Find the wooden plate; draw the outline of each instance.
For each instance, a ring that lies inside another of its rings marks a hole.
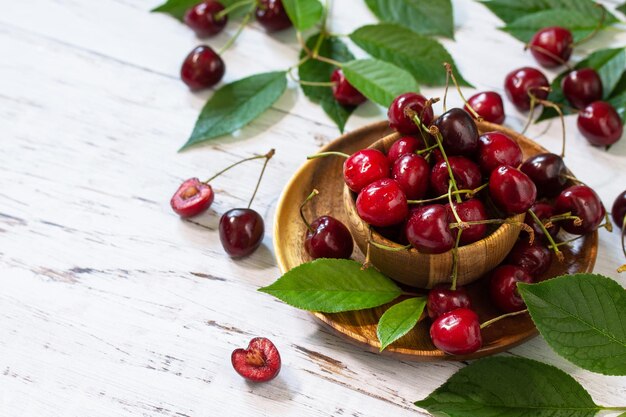
[[[342,165],[344,159],[337,157],[328,157],[308,161],[297,171],[284,190],[277,208],[274,226],[274,246],[279,267],[282,273],[311,260],[303,246],[303,238],[306,229],[299,216],[298,207],[314,187],[321,193],[306,206],[305,215],[311,219],[323,215],[331,215],[347,224],[347,219],[342,197],[343,191]],[[382,354],[395,356],[403,360],[425,361],[474,359],[507,350],[535,336],[538,332],[527,314],[504,319],[483,330],[483,347],[473,354],[462,356],[450,356],[435,348],[429,337],[430,319],[422,320],[412,331],[388,347]],[[311,313],[317,318],[343,336],[369,350],[379,352],[380,345],[376,335],[376,329],[379,318],[391,304],[372,309],[331,314]],[[565,258],[563,263],[554,261],[541,280],[560,275],[581,272],[592,272],[595,262],[599,237],[595,232],[576,241],[571,245],[562,248]],[[349,154],[367,147],[377,140],[391,133],[385,121],[366,126],[342,136],[324,147],[321,151],[337,151]],[[482,322],[501,314],[489,302],[486,279],[480,279],[467,287],[475,309]],[[480,131],[497,130],[516,138],[524,153],[524,158],[547,151],[537,144],[502,126],[481,122],[479,126]],[[355,245],[354,260],[363,261],[363,255]]]

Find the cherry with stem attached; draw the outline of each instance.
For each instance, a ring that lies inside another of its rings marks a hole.
[[[617,225],[621,225],[621,244],[624,255],[626,258],[626,195],[626,191],[624,191],[617,196],[612,207],[612,215],[613,219]],[[626,264],[617,269],[620,273],[626,271]]]

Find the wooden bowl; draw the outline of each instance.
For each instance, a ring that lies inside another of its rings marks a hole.
[[[308,161],[296,172],[283,191],[274,219],[274,244],[277,263],[282,273],[311,260],[304,249],[303,242],[306,229],[299,216],[298,207],[314,187],[321,193],[306,205],[304,213],[310,219],[323,215],[330,215],[347,224],[348,218],[343,202],[342,158],[327,157]],[[537,331],[531,319],[525,315],[504,319],[483,330],[483,347],[473,354],[462,356],[450,356],[435,348],[429,337],[430,319],[423,320],[406,335],[388,347],[382,354],[414,361],[462,360],[479,358],[509,349],[536,335]],[[393,303],[371,309],[330,314],[311,313],[320,321],[334,330],[341,336],[365,349],[378,353],[380,345],[376,335],[377,322],[382,315]],[[537,279],[541,280],[561,275],[593,271],[597,252],[598,236],[595,232],[561,248],[566,260],[562,263],[554,261],[548,271]],[[376,141],[392,133],[385,122],[378,122],[351,132],[328,144],[320,151],[336,151],[350,154],[360,149],[366,148]],[[488,292],[488,279],[479,279],[467,286],[474,308],[482,322],[501,314],[490,302]],[[532,142],[528,140],[520,142],[525,158],[547,150]],[[517,139],[515,132],[497,125],[480,123],[481,130],[499,130]],[[352,258],[362,262],[365,256],[356,247]]]

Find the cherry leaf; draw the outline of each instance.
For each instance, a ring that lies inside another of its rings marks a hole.
[[[603,13],[606,13],[604,17],[605,23],[613,23],[617,22],[615,16],[598,6],[593,0],[526,0],[522,1],[516,0],[483,0],[482,3],[507,24],[525,16],[548,10],[561,9],[571,10],[592,17],[597,24],[602,17]]]
[[[426,305],[426,300],[423,296],[416,298],[411,298],[398,303],[387,309],[380,319],[377,328],[377,336],[381,344],[380,350],[382,351],[389,345],[408,333],[418,322]]]
[[[450,38],[454,38],[454,28],[452,7],[451,0],[365,0],[366,4],[375,15],[383,22],[396,23],[406,27],[418,33],[425,35],[439,35]]]
[[[310,28],[320,21],[323,14],[323,5],[317,0],[281,0],[287,14],[294,25],[298,30],[302,31]]]

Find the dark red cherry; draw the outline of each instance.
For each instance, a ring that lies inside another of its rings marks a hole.
[[[235,349],[232,353],[231,358],[231,362],[236,372],[246,379],[253,382],[266,382],[276,377],[281,369],[281,357],[276,347],[269,339],[262,337],[252,338],[247,349]]]
[[[540,221],[544,221],[550,218],[555,214],[553,205],[544,202],[537,202],[530,208]],[[526,214],[525,219],[525,223],[529,225],[533,229],[536,241],[546,240],[545,234],[540,226],[538,225],[530,214]],[[555,222],[552,226],[548,227],[547,230],[553,239],[557,236],[560,229],[559,223]]]
[[[364,149],[356,152],[346,159],[343,166],[343,170],[344,180],[348,187],[354,192],[358,193],[366,186],[377,180],[384,178],[389,178],[390,174],[390,165],[386,156],[380,151],[373,149]]]
[[[307,229],[304,245],[306,251],[313,259],[322,258],[350,258],[353,250],[353,242],[351,234],[345,225],[338,220],[330,216],[321,216],[310,224],[311,229]]]
[[[526,239],[520,239],[514,246],[507,258],[506,262],[511,265],[517,266],[525,270],[531,277],[539,277],[548,270],[552,261],[553,252],[537,240],[532,244]]]
[[[599,197],[594,190],[587,186],[583,185],[576,185],[563,190],[557,198],[555,202],[555,213],[560,214],[569,212],[573,215],[579,217],[582,221],[581,226],[576,226],[573,220],[567,220],[558,222],[564,230],[572,234],[581,235],[596,230],[604,218],[606,211]]]
[[[222,31],[227,24],[228,18],[226,15],[219,19],[215,16],[225,8],[219,1],[211,0],[205,0],[188,9],[184,17],[185,24],[193,30],[198,37],[206,37],[214,35]]]
[[[260,246],[264,233],[264,223],[263,219],[259,213],[252,209],[246,208],[236,208],[228,211],[222,215],[219,224],[219,234],[222,245],[224,249],[230,256],[235,258],[247,256],[254,252]]]
[[[469,200],[454,204],[455,209],[461,220],[465,222],[475,222],[487,220],[488,216],[484,204],[478,199],[474,198]],[[481,239],[485,236],[487,229],[487,224],[476,224],[464,229],[459,240],[460,245],[467,245],[475,242]],[[446,203],[446,208],[448,211],[448,218],[453,222],[457,222],[452,212],[450,205]],[[456,239],[459,228],[452,228],[452,236]]]
[[[191,90],[198,90],[211,87],[219,82],[223,77],[225,70],[225,66],[223,60],[211,47],[202,45],[193,49],[185,59],[181,68],[181,78]]]
[[[603,89],[603,85],[600,77],[594,69],[590,68],[581,68],[583,69],[574,70],[568,73],[563,79],[561,83],[561,87],[564,95],[571,105],[578,109],[582,109],[591,103],[602,99]]]
[[[448,158],[452,171],[459,189],[474,189],[480,186],[482,178],[479,167],[469,159],[461,156],[454,156]],[[431,187],[436,195],[442,195],[448,193],[448,186],[450,179],[446,161],[442,159],[433,166],[431,173]]]
[[[466,111],[471,115],[468,105],[481,117],[486,121],[493,123],[500,124],[505,120],[505,115],[502,97],[496,92],[492,91],[488,91],[475,94],[468,99],[468,102],[465,106]]]
[[[427,299],[427,309],[429,317],[433,320],[443,314],[458,308],[466,308],[471,309],[471,303],[469,295],[464,287],[459,287],[455,290],[450,289],[449,285],[440,284],[434,287],[429,291]]]
[[[412,136],[404,136],[393,143],[390,147],[387,153],[387,157],[392,166],[394,162],[402,156],[406,154],[412,154],[419,150],[424,149],[424,142]]]
[[[618,228],[618,229],[622,229],[624,224],[626,213],[626,190],[618,195],[613,204],[612,209],[612,216],[614,221]]]
[[[427,98],[417,93],[405,93],[395,98],[389,108],[387,113],[390,126],[393,129],[404,135],[416,134],[420,132],[420,128],[415,124],[413,120],[406,112],[406,108],[413,110],[421,119],[422,123],[426,126],[430,126],[434,117],[432,106],[425,107]]]
[[[465,110],[458,108],[452,108],[436,119],[434,123],[437,127],[442,136],[442,142],[447,155],[453,155],[470,156],[474,154],[478,147],[478,140],[479,134],[474,120]]]
[[[416,154],[406,154],[395,161],[392,170],[392,178],[396,180],[408,199],[413,200],[418,200],[423,198],[426,194],[428,190],[430,179],[430,165],[425,158]]]
[[[357,197],[356,204],[357,211],[360,217],[369,224],[374,226],[385,227],[401,223],[408,215],[408,206],[406,197],[399,184],[395,180],[386,178],[374,182],[363,188]]]
[[[410,244],[421,253],[436,254],[446,252],[452,249],[455,244],[455,240],[451,231],[448,225],[450,221],[445,206],[436,204],[420,207],[412,211],[405,228],[405,234]]]
[[[493,271],[490,283],[490,294],[492,302],[501,310],[505,312],[513,312],[521,310],[525,308],[525,304],[517,289],[517,282],[532,283],[534,278],[520,267],[512,265],[502,265]]]
[[[504,133],[495,131],[485,133],[479,137],[478,154],[478,162],[484,175],[489,176],[493,170],[502,165],[508,165],[514,167],[519,166],[522,162],[522,152],[520,147],[517,142]]]
[[[543,28],[537,31],[529,43],[529,47],[534,58],[539,64],[547,68],[555,67],[565,64],[570,58],[573,48],[573,37],[571,32],[565,28],[557,26]]]
[[[286,29],[292,26],[292,23],[285,10],[281,0],[257,0],[257,7],[255,11],[257,21],[264,27],[267,32],[274,32]]]
[[[185,218],[194,216],[203,212],[208,209],[214,200],[214,193],[211,186],[202,182],[197,178],[192,178],[183,182],[171,198],[170,203],[173,210],[181,217]]]
[[[611,145],[618,141],[621,137],[623,132],[623,123],[618,113],[612,105],[603,101],[595,101],[584,108],[578,115],[577,124],[580,131],[587,140],[594,146],[606,146]]]
[[[491,197],[496,206],[508,215],[518,214],[526,212],[535,202],[537,194],[537,190],[535,185],[527,175],[515,168],[508,166],[501,166],[492,172],[489,181],[489,189]]]
[[[358,106],[367,100],[365,96],[352,86],[345,77],[343,71],[340,69],[335,69],[331,76],[331,82],[333,82],[332,92],[335,99],[338,103],[344,106]]]
[[[430,328],[430,336],[433,343],[437,348],[449,354],[456,355],[463,355],[472,353],[478,350],[482,345],[482,340],[479,320],[477,315],[473,310],[466,308],[459,308],[443,314],[436,319],[432,324]]]
[[[537,188],[537,193],[539,197],[553,197],[559,194],[563,189],[567,182],[566,173],[566,166],[561,156],[551,153],[542,153],[529,158],[524,162],[520,168],[533,182]]]
[[[530,98],[528,94],[529,89],[534,96],[540,99],[547,99],[548,91],[541,88],[550,86],[548,80],[542,72],[532,67],[522,67],[511,72],[506,76],[504,86],[508,99],[521,111],[527,111],[530,107]]]

